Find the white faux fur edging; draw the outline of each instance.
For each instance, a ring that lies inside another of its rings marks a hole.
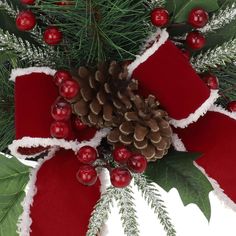
[[[169,35],[166,30],[167,29],[163,29],[162,31],[160,30],[159,29],[155,35],[156,36],[155,38],[154,35],[152,35],[150,39],[147,40],[147,45],[149,41],[156,39],[153,45],[145,51],[142,55],[138,55],[134,61],[128,67],[129,76],[132,76],[133,72],[138,66],[144,62],[151,56],[165,43],[169,36]],[[158,38],[156,38],[157,36],[161,36]]]
[[[95,135],[91,140],[79,142],[75,140],[76,141],[68,141],[63,139],[49,138],[42,138],[26,137],[22,137],[24,138],[18,140],[14,140],[13,143],[8,146],[8,148],[13,156],[17,156],[15,157],[26,159],[24,158],[34,157],[38,155],[23,155],[18,152],[18,148],[21,147],[25,148],[40,147],[38,146],[45,147],[50,147],[50,149],[55,147],[59,147],[68,150],[72,150],[76,152],[83,146],[88,145],[93,147],[97,147],[100,143],[102,138],[107,137],[105,136],[109,133],[109,129],[103,129],[98,131],[97,131]]]
[[[11,73],[10,78],[10,79],[8,80],[16,82],[15,81],[16,77],[22,76],[24,75],[28,75],[34,73],[45,73],[43,74],[54,76],[54,75],[56,72],[57,71],[48,67],[30,67],[28,68],[23,68],[13,69]]]
[[[219,97],[218,90],[211,90],[211,92],[209,98],[193,113],[192,113],[186,118],[180,120],[172,119],[170,120],[170,124],[171,124],[176,128],[185,128],[190,124],[196,122],[200,117],[205,115],[206,113],[210,108],[213,104],[218,98]]]
[[[194,163],[194,164],[208,179],[212,186],[214,190],[215,195],[217,196],[219,200],[223,202],[225,206],[235,211],[236,211],[236,204],[225,194],[223,189],[220,186],[217,181],[207,175],[206,171],[200,166],[195,162]],[[177,134],[173,134],[172,139],[172,143],[175,149],[178,151],[186,152],[187,150],[184,144]]]
[[[218,105],[212,105],[209,110],[209,111],[216,112],[223,114],[235,120],[236,120],[236,112],[231,112],[226,110],[222,107]]]
[[[23,208],[23,212],[20,216],[18,220],[17,227],[17,233],[19,233],[19,236],[30,236],[32,220],[30,216],[30,208],[33,204],[33,199],[36,193],[37,193],[37,189],[35,185],[36,183],[37,178],[37,174],[43,163],[48,160],[52,158],[55,154],[55,152],[59,149],[54,147],[43,160],[41,159],[38,164],[36,168],[32,168],[30,172],[30,178],[25,190],[26,191],[26,195],[22,203],[21,204]]]

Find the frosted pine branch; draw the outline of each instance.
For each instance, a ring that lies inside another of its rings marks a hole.
[[[13,5],[9,3],[5,0],[0,0],[0,9],[4,9],[10,17],[15,18],[16,18],[17,14],[19,13],[19,10],[17,8],[13,7]]]
[[[102,195],[100,199],[96,205],[93,212],[89,222],[88,230],[86,236],[95,236],[99,233],[101,228],[108,218],[108,216],[110,212],[111,207],[113,206],[114,196],[116,195],[117,191],[118,190],[113,187],[109,187]]]
[[[205,33],[203,34],[209,33],[224,27],[226,25],[230,23],[234,20],[236,20],[236,3],[232,3],[234,4],[229,5],[224,9],[220,10],[212,16],[210,20],[203,28],[199,29],[200,32]]]
[[[167,232],[167,236],[175,236],[176,232],[170,218],[169,217],[165,207],[162,200],[159,192],[153,184],[148,183],[148,182],[144,176],[136,175],[135,178],[135,183],[140,191],[141,191],[143,196],[157,215],[166,232]]]
[[[166,4],[166,0],[151,0],[152,5],[156,7],[160,7],[165,5]]]
[[[137,218],[134,201],[133,192],[131,187],[130,186],[128,187],[123,189],[119,189],[118,193],[115,197],[118,204],[118,206],[120,209],[119,213],[120,213],[122,224],[124,229],[124,233],[128,236],[139,236],[140,231],[139,233]]]
[[[234,61],[236,61],[236,38],[233,39],[213,49],[210,49],[204,53],[201,53],[195,57],[192,58],[191,61],[192,66],[196,69],[197,72],[204,72],[210,69],[211,68],[216,68],[219,66],[224,66],[228,63],[230,63]]]
[[[29,62],[29,65],[40,66],[45,65],[50,66],[54,64],[52,60],[52,56],[50,51],[44,50],[39,47],[37,47],[26,40],[24,40],[15,36],[14,34],[10,34],[8,31],[4,32],[1,28],[0,31],[0,50],[7,50],[15,52],[21,59],[27,61],[28,64]]]

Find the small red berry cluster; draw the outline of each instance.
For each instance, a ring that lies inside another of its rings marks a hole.
[[[132,153],[124,147],[117,147],[113,152],[113,160],[115,164],[115,167],[111,167],[111,164],[107,162],[107,165],[101,167],[105,167],[109,169],[111,183],[114,187],[119,188],[123,188],[128,186],[132,180],[132,176],[131,172],[141,174],[146,170],[147,166],[147,161],[145,157],[139,154]],[[96,183],[98,176],[96,169],[99,165],[97,167],[95,163],[98,158],[97,150],[90,146],[85,146],[80,148],[77,154],[77,158],[82,165],[80,167],[76,175],[79,182],[85,185],[90,186]]]
[[[54,82],[59,88],[59,93],[60,95],[53,104],[51,108],[51,114],[54,120],[54,121],[51,125],[50,130],[51,136],[57,138],[67,138],[69,134],[70,126],[68,121],[71,120],[72,115],[72,111],[70,103],[67,101],[76,97],[79,91],[79,85],[77,81],[73,80],[72,76],[68,71],[64,70],[60,70],[55,73],[54,78]],[[86,128],[87,126],[80,121],[78,117],[77,117],[72,121],[74,121],[74,125],[78,131],[80,131]]]
[[[36,17],[32,11],[30,10],[23,10],[17,15],[16,20],[16,25],[19,31],[29,31],[33,29],[36,25]],[[55,26],[48,26],[44,32],[43,37],[45,43],[49,45],[57,45],[62,41],[63,37],[63,35],[59,28]],[[21,3],[27,5],[33,5],[35,4],[35,0],[21,0]],[[60,4],[63,2],[58,2],[55,4],[60,5],[67,5],[65,4]]]

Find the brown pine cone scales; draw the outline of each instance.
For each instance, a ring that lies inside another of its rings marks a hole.
[[[150,161],[154,161],[163,157],[167,153],[170,146],[171,142],[172,131],[168,121],[167,113],[159,108],[159,104],[156,100],[154,96],[150,95],[147,99],[143,99],[138,95],[134,95],[130,98],[133,104],[132,108],[124,113],[124,118],[120,125],[116,128],[111,131],[107,138],[109,142],[115,145],[124,145],[128,146],[131,150],[136,152],[140,152]]]
[[[89,69],[85,67],[80,67],[78,71],[78,80],[81,88],[79,93],[77,102],[73,106],[74,112],[81,118],[82,122],[90,126],[94,126],[98,128],[109,127],[116,127],[120,124],[122,119],[122,115],[126,110],[131,109],[132,105],[130,98],[130,93],[138,88],[137,81],[127,79],[128,75],[127,67],[121,65],[114,61],[109,64],[105,63],[98,65],[95,70]]]

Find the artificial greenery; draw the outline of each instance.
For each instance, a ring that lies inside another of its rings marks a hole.
[[[17,221],[23,210],[21,204],[25,195],[24,190],[29,180],[29,167],[27,167],[18,161],[16,158],[12,157],[9,158],[2,154],[0,154],[0,213],[0,236],[17,236]]]
[[[193,203],[197,204],[208,220],[210,220],[211,212],[210,202],[209,197],[209,192],[213,189],[209,181],[203,173],[195,166],[193,162],[201,155],[197,153],[180,152],[172,151],[166,157],[161,160],[153,163],[149,163],[146,173],[149,179],[155,182],[167,191],[173,188],[177,189],[179,193],[184,205],[189,205],[187,204]]]

